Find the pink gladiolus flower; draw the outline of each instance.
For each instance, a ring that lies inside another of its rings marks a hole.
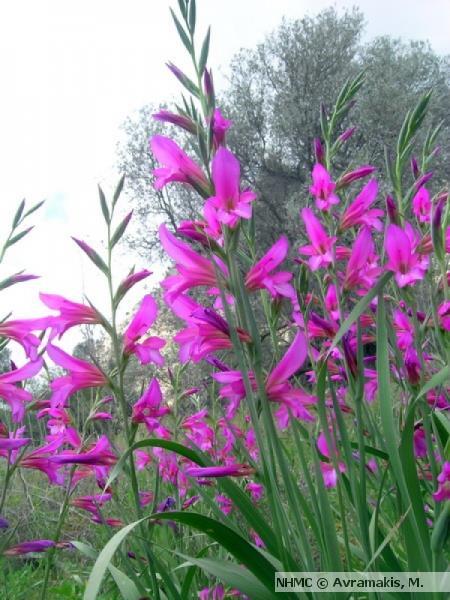
[[[208,259],[195,252],[190,247],[173,236],[167,229],[165,225],[161,225],[159,231],[160,239],[163,246],[168,255],[176,262],[177,275],[167,277],[161,284],[168,292],[167,297],[171,301],[181,293],[196,286],[218,286],[214,264]],[[224,264],[217,259],[216,267],[227,277],[228,272]]]
[[[281,360],[269,375],[266,381],[266,392],[270,401],[278,402],[280,406],[276,413],[277,421],[280,429],[286,429],[289,423],[290,412],[295,418],[313,422],[314,418],[304,406],[316,403],[316,398],[299,389],[292,386],[288,380],[300,367],[306,358],[307,350],[306,338],[300,331]],[[222,371],[212,375],[219,383],[224,384],[220,391],[219,396],[230,399],[226,411],[227,419],[233,419],[241,401],[245,396],[245,388],[242,373],[238,371]],[[257,386],[253,373],[248,373],[252,390],[257,391]]]
[[[299,253],[307,255],[311,257],[308,262],[311,270],[315,271],[321,267],[326,267],[333,262],[333,256],[332,249],[336,239],[335,237],[329,238],[320,222],[315,216],[312,210],[308,208],[303,208],[301,213],[311,244],[299,247]]]
[[[25,427],[18,428],[14,431],[8,431],[6,427],[0,427],[0,457],[6,458],[11,464],[15,463],[20,448],[22,448],[31,442],[31,438],[23,437],[25,431]]]
[[[231,476],[235,477],[246,476],[254,473],[255,469],[248,465],[242,464],[230,464],[232,465],[221,466],[199,467],[189,467],[184,470],[185,475],[191,477],[197,477],[201,478],[206,477],[214,477],[212,478]]]
[[[429,222],[430,220],[432,204],[429,192],[425,187],[420,187],[414,197],[412,201],[412,210],[414,214],[420,222]]]
[[[383,216],[384,212],[380,209],[372,209],[370,208],[375,201],[378,191],[378,184],[376,180],[372,179],[366,184],[356,198],[346,209],[340,223],[340,230],[345,230],[356,225],[365,225],[378,231],[382,231],[383,225],[379,218]]]
[[[400,288],[413,284],[417,281],[423,279],[428,268],[429,261],[427,256],[419,255],[416,251],[420,241],[416,233],[409,223],[405,223],[405,229],[402,229],[396,225],[390,224],[387,229],[385,241],[385,247],[389,260],[386,265],[386,269],[394,272],[396,281]]]
[[[198,600],[225,600],[225,590],[222,584],[219,584],[215,586],[210,588],[205,588],[200,591],[198,595]]]
[[[408,317],[403,312],[398,309],[394,311],[393,325],[396,332],[397,342],[399,349],[404,350],[413,345],[414,337],[414,328]]]
[[[437,313],[440,326],[446,331],[450,331],[450,301],[444,301],[439,307]]]
[[[332,205],[335,205],[339,203],[339,199],[334,193],[336,185],[332,180],[330,175],[323,165],[319,163],[316,163],[313,168],[312,173],[312,184],[309,190],[316,200],[316,204],[319,209],[323,211],[329,211]]]
[[[30,553],[39,553],[44,552],[55,545],[55,542],[51,540],[33,540],[31,541],[26,541],[11,547],[4,551],[3,554],[7,556],[18,556]]]
[[[446,461],[443,465],[441,472],[437,478],[438,484],[438,490],[433,494],[433,498],[439,502],[444,501],[450,499],[450,462]]]
[[[240,192],[240,166],[238,160],[227,148],[220,147],[215,155],[212,164],[212,179],[214,184],[215,194],[207,200],[206,205],[209,209],[213,208],[218,221],[231,228],[235,228],[241,218],[251,219],[252,210],[251,203],[256,199],[256,194],[252,191],[248,189]],[[206,212],[205,217],[207,220],[211,213]]]
[[[138,340],[145,335],[150,327],[154,322],[156,318],[158,309],[155,301],[150,294],[144,296],[139,308],[123,335],[124,351],[127,354],[135,353],[141,364],[146,364],[153,362],[159,366],[164,365],[164,360],[159,351],[165,344],[165,340],[158,337],[150,337],[138,344]]]
[[[329,314],[334,321],[337,321],[339,318],[339,308],[337,299],[336,288],[334,284],[329,284],[325,298],[325,306]]]
[[[64,436],[61,435],[43,447],[38,448],[27,454],[20,459],[19,465],[21,468],[34,469],[38,470],[46,474],[51,484],[62,485],[64,482],[64,476],[58,471],[61,467],[53,462],[52,458],[55,452],[64,442]]]
[[[160,423],[159,419],[171,411],[167,406],[163,406],[163,396],[157,379],[153,378],[150,383],[147,389],[138,401],[133,405],[132,412],[132,423],[144,423],[150,433],[156,432],[161,437],[169,437],[168,432]]]
[[[161,189],[170,182],[178,182],[188,184],[192,186],[203,195],[207,195],[209,188],[209,183],[199,165],[194,161],[172,140],[161,135],[157,135],[152,138],[150,143],[152,151],[158,162],[166,166],[155,169],[153,173],[156,178],[155,185],[155,189]]]
[[[406,349],[404,360],[407,378],[412,385],[416,385],[420,383],[421,377],[421,365],[416,351],[412,345]]]
[[[134,452],[135,458],[135,462],[137,470],[144,470],[148,464],[152,463],[152,457],[146,452],[141,450],[137,450]]]
[[[217,496],[216,494],[215,500],[217,503],[220,509],[225,515],[229,515],[232,512],[233,508],[233,504],[230,498],[222,494],[218,494]]]
[[[249,482],[246,486],[246,490],[250,492],[252,500],[257,503],[262,497],[264,492],[264,486],[261,484],[254,482]]]
[[[229,400],[229,404],[227,405],[225,415],[230,420],[234,418],[242,400],[245,396],[245,387],[242,374],[240,371],[229,370],[227,371],[217,372],[212,374],[212,377],[217,381],[223,385],[219,393],[221,398],[226,398]],[[257,385],[253,373],[250,372],[248,375],[253,392],[257,390]]]
[[[167,297],[167,302],[175,314],[187,322],[188,326],[176,334],[174,339],[180,346],[180,361],[184,363],[190,360],[197,362],[219,350],[233,348],[230,336],[230,330],[227,322],[217,312],[210,308],[206,308],[198,304],[188,296],[181,295],[171,302]],[[251,342],[250,336],[238,327],[237,333],[242,342]]]
[[[62,350],[48,343],[47,348],[47,352],[52,361],[58,365],[69,371],[69,375],[57,378],[51,382],[51,388],[53,392],[51,403],[53,409],[61,406],[65,406],[66,401],[70,395],[81,389],[93,387],[101,387],[107,384],[108,380],[104,373],[95,366],[83,360],[74,357],[66,353]]]
[[[52,331],[51,340],[58,334],[60,339],[64,333],[72,327],[82,324],[96,324],[101,322],[98,313],[91,307],[83,304],[70,301],[59,295],[40,293],[40,299],[50,309],[59,311],[59,316],[51,318]]]
[[[104,493],[100,494],[79,497],[71,500],[71,504],[76,507],[96,515],[99,513],[99,507],[101,507],[112,499],[112,493]]]
[[[273,298],[282,297],[293,298],[296,296],[294,288],[289,282],[293,277],[292,273],[286,271],[282,271],[272,274],[271,272],[281,264],[286,257],[289,249],[289,243],[287,237],[282,236],[269,250],[248,272],[245,279],[245,286],[250,291],[262,289],[266,289]]]
[[[350,258],[347,265],[344,282],[344,289],[350,290],[361,285],[365,289],[370,289],[373,285],[377,276],[381,273],[381,269],[377,265],[377,257],[375,254],[375,246],[370,231],[367,227],[363,227],[355,240]]]
[[[43,363],[42,359],[37,360],[26,364],[22,367],[0,375],[0,397],[7,402],[11,409],[12,417],[13,422],[19,422],[23,419],[25,412],[25,403],[32,401],[32,395],[27,391],[15,385],[17,383],[33,377],[42,369]]]
[[[37,360],[37,351],[42,341],[35,335],[31,332],[38,331],[43,331],[50,326],[51,320],[47,318],[42,318],[38,319],[31,319],[4,321],[0,325],[0,337],[10,338],[20,344],[23,348],[27,357],[32,361]]]
[[[323,476],[325,487],[329,488],[336,487],[337,483],[338,477],[336,470],[331,462],[330,463],[320,462],[320,468]],[[323,432],[319,434],[317,441],[317,446],[322,455],[327,458],[331,459],[331,454],[327,442],[325,434]],[[338,461],[338,467],[340,472],[342,473],[346,471],[346,467],[344,463]],[[334,453],[337,454],[337,450],[334,446]],[[332,435],[331,431],[330,433],[331,437]]]
[[[204,409],[184,419],[181,425],[182,428],[187,432],[186,437],[194,443],[199,448],[203,451],[210,451],[213,447],[215,439],[215,435],[214,431],[206,422],[208,415],[207,409]]]
[[[416,458],[425,458],[427,455],[427,447],[425,433],[423,427],[417,427],[414,431],[413,437],[414,451]]]
[[[280,429],[285,429],[289,423],[289,414],[298,419],[309,421],[313,421],[314,418],[305,407],[305,405],[315,403],[316,399],[299,388],[294,388],[288,381],[290,377],[296,373],[306,359],[307,353],[307,342],[303,333],[298,332],[292,343],[281,360],[272,371],[269,375],[266,382],[266,390],[269,400],[280,403],[280,408],[277,410],[276,415]]]
[[[211,121],[210,126],[213,133],[213,142],[216,149],[220,146],[225,144],[226,133],[233,123],[229,119],[224,118],[219,108],[215,108]]]
[[[205,247],[209,247],[211,241],[209,237],[208,239],[207,223],[204,221],[197,220],[199,221],[182,221],[176,230],[177,234],[182,237],[199,243]]]
[[[104,435],[102,435],[91,449],[84,453],[66,452],[50,457],[50,460],[58,464],[72,464],[98,466],[110,466],[116,463],[117,457],[111,452],[108,438]]]

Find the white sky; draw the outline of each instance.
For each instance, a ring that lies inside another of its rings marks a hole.
[[[46,198],[46,207],[33,219],[37,226],[27,240],[11,251],[7,263],[0,267],[0,277],[23,268],[43,277],[36,282],[24,283],[1,294],[0,318],[13,307],[16,318],[46,313],[37,300],[38,290],[65,295],[80,301],[84,288],[99,306],[104,302],[98,275],[77,249],[69,236],[80,237],[99,247],[102,232],[96,185],[100,181],[107,190],[113,188],[118,177],[113,170],[116,143],[119,138],[119,126],[126,116],[148,102],[159,102],[176,95],[179,89],[164,66],[168,59],[183,67],[184,55],[171,22],[168,7],[177,3],[160,0],[3,0],[0,4],[0,147],[2,215],[0,233],[4,230],[21,198],[26,197],[30,205]],[[197,0],[199,17],[198,30],[203,34],[208,23],[213,24],[210,61],[219,84],[230,59],[239,48],[253,46],[277,25],[283,16],[296,17],[315,13],[331,4],[326,0]],[[358,5],[366,15],[368,38],[383,34],[416,39],[429,39],[438,53],[450,53],[450,0],[342,0],[334,4],[339,8]]]

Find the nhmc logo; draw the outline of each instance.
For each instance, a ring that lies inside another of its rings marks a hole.
[[[299,577],[293,576],[289,577],[276,575],[275,580],[275,588],[277,592],[284,589],[292,590],[292,588],[311,588],[313,585],[313,579],[310,577]]]

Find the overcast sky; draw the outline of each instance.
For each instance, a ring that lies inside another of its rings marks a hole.
[[[16,317],[45,313],[37,305],[37,292],[41,290],[81,300],[84,287],[101,304],[104,300],[98,284],[99,279],[69,238],[72,234],[98,245],[101,238],[96,185],[99,181],[108,189],[113,187],[118,176],[112,171],[120,125],[127,116],[148,102],[158,102],[174,96],[179,89],[163,65],[170,59],[183,67],[183,55],[170,19],[168,0],[15,0],[0,4],[0,62],[1,72],[0,122],[1,200],[2,208],[1,233],[22,196],[31,204],[47,198],[46,207],[35,220],[37,227],[17,250],[12,250],[5,266],[0,266],[0,276],[24,268],[43,277],[37,282],[25,283],[1,294],[0,317],[13,305]],[[295,17],[314,14],[332,3],[324,0],[198,0],[199,31],[203,33],[208,23],[212,24],[211,64],[219,81],[223,80],[228,62],[238,49],[255,45],[280,22],[282,16]],[[387,34],[407,39],[429,39],[437,53],[450,53],[450,0],[339,0],[337,8],[359,6],[366,15],[366,38]]]

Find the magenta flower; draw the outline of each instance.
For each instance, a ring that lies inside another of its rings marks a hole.
[[[214,373],[211,376],[222,385],[219,394],[220,398],[226,398],[230,401],[226,408],[225,414],[228,420],[230,420],[234,418],[242,400],[246,395],[244,382],[242,372],[235,370],[227,370]],[[255,392],[257,389],[257,385],[253,373],[249,372],[248,375],[251,387]]]
[[[37,319],[29,319],[5,321],[0,324],[0,337],[5,337],[13,340],[20,344],[24,350],[26,355],[31,361],[35,361],[37,359],[38,349],[41,343],[41,339],[31,332],[38,331],[44,331],[51,325],[51,319],[47,318],[39,318]]]
[[[55,545],[55,542],[51,540],[33,540],[31,541],[26,541],[11,547],[4,551],[3,554],[7,556],[18,556],[30,553],[39,553],[44,552]]]
[[[443,464],[441,472],[437,478],[438,484],[438,489],[433,495],[434,500],[439,502],[447,500],[450,500],[450,462],[447,461]]]
[[[183,364],[190,360],[197,362],[220,350],[231,349],[232,345],[228,323],[213,309],[203,307],[187,296],[181,295],[171,301],[167,299],[168,304],[176,315],[187,322],[187,327],[176,334],[173,339],[180,347],[180,360]],[[251,342],[250,335],[238,327],[237,333],[242,342]]]
[[[98,509],[106,503],[110,501],[112,497],[112,493],[102,493],[104,494],[89,495],[76,498],[71,501],[71,504],[76,507],[91,513],[94,514],[98,514]]]
[[[288,382],[289,378],[297,372],[305,360],[307,355],[307,342],[303,333],[298,332],[292,343],[281,360],[272,371],[269,375],[266,382],[266,390],[269,400],[280,403],[280,408],[277,410],[276,415],[280,429],[286,429],[289,423],[290,412],[294,418],[313,422],[314,418],[305,407],[305,405],[316,403],[316,399],[299,388],[295,388]]]
[[[437,313],[440,326],[446,331],[450,331],[450,301],[444,301],[439,307]]]
[[[161,284],[168,293],[168,298],[172,300],[181,293],[189,289],[199,286],[218,286],[216,274],[216,268],[220,271],[226,276],[228,275],[227,269],[223,263],[216,259],[217,263],[215,267],[212,261],[198,254],[187,245],[176,238],[168,230],[165,225],[161,225],[159,231],[160,239],[163,246],[168,255],[176,262],[176,267],[178,275],[169,276]]]
[[[64,482],[64,477],[59,471],[61,467],[53,462],[52,458],[55,453],[64,443],[64,436],[60,435],[52,441],[44,446],[38,448],[27,454],[20,459],[19,466],[22,468],[33,469],[38,470],[46,474],[51,484],[62,485]]]
[[[332,205],[338,204],[340,200],[334,192],[337,185],[332,180],[330,175],[323,165],[319,163],[316,163],[313,168],[312,173],[312,184],[309,189],[310,193],[315,197],[317,208],[323,211],[329,211]]]
[[[20,382],[33,377],[42,369],[43,363],[42,358],[26,364],[22,367],[0,375],[0,397],[11,407],[12,418],[13,422],[20,422],[23,418],[25,414],[25,403],[32,401],[32,395],[24,389],[15,385]]]
[[[414,328],[412,324],[407,315],[400,310],[396,309],[393,315],[393,323],[396,334],[398,348],[405,351],[408,347],[412,346],[414,339]]]
[[[331,462],[321,462],[320,467],[324,481],[325,487],[329,488],[336,487],[338,478],[338,475],[336,470]],[[321,454],[331,460],[331,454],[327,442],[325,434],[321,432],[318,437],[317,442],[317,446]],[[346,465],[342,462],[338,461],[338,467],[340,472],[342,473],[346,471]],[[337,449],[334,443],[334,452],[337,456]],[[330,433],[331,437],[333,435],[331,431]]]
[[[272,273],[286,258],[289,248],[289,243],[286,236],[282,236],[268,251],[248,272],[245,279],[245,286],[249,291],[253,291],[261,289],[266,289],[273,298],[283,297],[292,298],[296,296],[293,286],[289,283],[293,276],[291,272],[283,271]]]
[[[414,197],[412,201],[412,210],[414,214],[420,222],[430,222],[432,204],[429,192],[425,187],[420,187]]]
[[[298,250],[300,254],[304,254],[310,256],[309,263],[310,268],[314,271],[322,267],[326,267],[333,262],[333,246],[336,240],[336,237],[329,238],[323,227],[310,208],[303,208],[301,213],[306,229],[311,244],[302,246]]]
[[[220,146],[225,144],[226,133],[233,123],[229,119],[224,118],[219,108],[215,108],[210,124],[211,129],[213,133],[213,142],[216,149]]]
[[[59,295],[40,293],[40,299],[47,307],[53,310],[59,311],[59,316],[51,318],[52,331],[51,340],[58,334],[60,339],[64,333],[72,327],[82,324],[95,324],[100,323],[100,318],[97,312],[91,307],[83,304],[70,301]]]
[[[251,497],[254,502],[258,502],[262,498],[264,491],[264,487],[262,484],[255,482],[249,482],[246,486],[246,490],[250,492]]]
[[[155,185],[155,189],[161,189],[170,182],[178,182],[188,184],[192,186],[203,195],[207,195],[209,189],[209,185],[208,181],[199,165],[194,161],[172,140],[161,135],[157,135],[152,138],[150,143],[152,151],[158,162],[166,166],[155,169],[153,173],[156,178]]]
[[[132,409],[132,423],[144,423],[149,433],[156,432],[161,437],[167,437],[167,431],[160,423],[159,419],[171,411],[167,406],[163,406],[163,397],[159,383],[155,377],[150,382],[149,386],[139,400],[137,400]]]
[[[187,432],[185,436],[199,448],[203,451],[208,451],[212,450],[215,440],[215,434],[213,429],[205,422],[208,417],[208,413],[206,409],[203,409],[184,419],[181,425],[181,427]]]
[[[255,469],[248,465],[242,464],[230,464],[232,465],[220,466],[196,467],[189,467],[184,470],[185,476],[202,478],[211,477],[216,478],[230,476],[236,477],[245,476],[255,473]]]
[[[142,342],[138,342],[146,333],[155,320],[158,312],[157,304],[152,296],[148,294],[144,296],[138,310],[125,331],[123,336],[124,352],[127,354],[135,353],[141,364],[147,364],[152,362],[161,367],[164,363],[164,359],[160,353],[160,349],[167,343],[161,337],[148,337]]]
[[[425,458],[427,455],[427,446],[424,428],[420,426],[414,429],[413,439],[414,451],[416,458]]]
[[[67,451],[50,457],[50,460],[60,465],[71,464],[80,465],[103,466],[110,466],[116,463],[117,457],[111,452],[108,438],[104,435],[102,435],[94,446],[85,452],[78,452]]]
[[[136,469],[139,470],[144,470],[148,464],[152,463],[152,458],[147,452],[138,449],[134,452]]]
[[[25,427],[20,427],[13,431],[8,431],[5,425],[0,430],[0,456],[4,457],[11,463],[15,463],[19,449],[27,445],[31,442],[31,438],[23,437],[25,431]]]
[[[216,153],[212,162],[212,179],[214,184],[215,194],[207,200],[206,205],[210,211],[215,212],[217,220],[231,228],[235,228],[241,218],[251,219],[252,209],[251,203],[256,199],[256,194],[252,191],[248,189],[241,192],[240,187],[240,165],[237,159],[228,149],[221,147]],[[207,211],[205,218],[210,215]]]
[[[331,318],[336,322],[339,318],[339,308],[335,284],[330,284],[327,289],[325,297],[325,306]]]
[[[385,247],[389,260],[386,265],[386,269],[394,272],[396,281],[400,288],[413,284],[417,281],[423,279],[428,268],[429,261],[427,256],[419,255],[416,250],[420,242],[416,233],[408,222],[403,229],[391,223],[387,229],[385,240]]]
[[[421,372],[422,370],[420,361],[417,353],[413,346],[411,346],[406,349],[404,359],[406,374],[407,378],[412,385],[419,385],[421,378]]]
[[[106,375],[97,367],[81,359],[73,357],[62,350],[48,343],[47,348],[47,353],[53,362],[58,365],[69,371],[69,375],[57,378],[51,382],[51,388],[53,392],[51,399],[51,405],[53,409],[61,406],[65,406],[66,401],[72,394],[81,389],[93,387],[102,387],[108,383]]]
[[[378,231],[382,231],[383,225],[379,218],[383,216],[384,212],[380,209],[372,209],[370,208],[375,201],[378,191],[378,184],[375,179],[371,179],[364,187],[352,203],[348,206],[343,215],[340,224],[340,229],[345,230],[356,225],[365,225]]]
[[[198,220],[194,221],[185,220],[180,223],[175,232],[180,236],[188,240],[191,240],[199,243],[204,247],[208,248],[211,242],[207,234],[207,222]]]
[[[375,253],[375,246],[370,231],[367,227],[363,227],[357,237],[353,245],[352,252],[347,265],[344,282],[344,288],[348,291],[359,286],[366,290],[372,287],[376,279],[382,270],[378,267],[377,262],[378,258]]]

